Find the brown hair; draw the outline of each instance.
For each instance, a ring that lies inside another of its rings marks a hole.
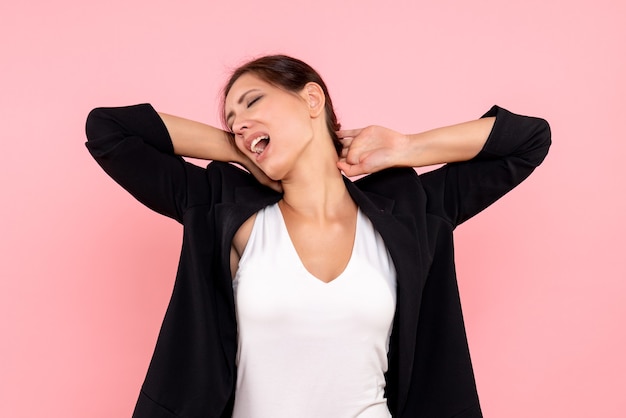
[[[224,106],[225,100],[230,90],[239,77],[245,74],[249,73],[253,74],[266,82],[291,92],[300,92],[308,82],[316,82],[322,89],[325,96],[325,108],[326,124],[336,150],[339,155],[342,148],[342,146],[336,134],[341,126],[337,119],[327,87],[321,77],[312,67],[300,60],[284,55],[270,55],[258,58],[243,65],[234,70],[229,80],[223,89],[222,106]],[[224,126],[226,126],[225,117],[223,110],[222,115]]]

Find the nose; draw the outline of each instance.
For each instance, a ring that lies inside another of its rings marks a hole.
[[[247,128],[248,130],[248,124],[245,120],[236,118],[233,120],[232,129],[233,133],[237,135],[238,134],[242,134]]]

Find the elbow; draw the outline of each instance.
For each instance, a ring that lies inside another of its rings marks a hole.
[[[124,138],[119,125],[115,121],[108,108],[95,108],[88,114],[85,125],[85,132],[87,139],[86,146],[91,155],[96,159],[100,159],[122,142]]]
[[[85,127],[85,134],[89,142],[103,136],[106,135],[107,120],[105,108],[95,108],[89,112],[86,120]]]
[[[543,162],[549,151],[552,142],[550,125],[545,119],[537,118],[533,118],[536,125],[531,137],[532,145],[531,147],[533,159],[533,165],[538,166]]]
[[[538,131],[540,132],[542,142],[546,148],[549,148],[551,144],[551,129],[549,123],[544,119],[538,119],[539,123],[539,126]]]

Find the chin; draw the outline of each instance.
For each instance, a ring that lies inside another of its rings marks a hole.
[[[283,176],[279,174],[276,170],[268,169],[269,168],[258,166],[261,170],[270,180],[274,181],[278,181],[282,180]]]
[[[275,164],[262,164],[258,166],[265,174],[269,178],[274,181],[280,181],[284,179],[287,175],[288,171],[283,167],[278,166]]]
[[[276,181],[281,181],[284,179],[284,175],[275,174],[271,173],[266,173],[266,174],[271,180]]]

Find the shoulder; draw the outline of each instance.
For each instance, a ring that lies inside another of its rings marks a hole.
[[[357,187],[363,191],[379,194],[385,196],[392,197],[410,190],[414,190],[421,189],[421,183],[416,171],[412,168],[405,167],[401,168],[392,168],[368,175],[359,179],[354,182]]]
[[[425,194],[418,176],[413,168],[391,168],[363,177],[348,185],[351,194],[356,203],[369,214],[379,211],[390,213],[397,213],[404,212],[414,214],[423,212],[425,207]]]
[[[227,202],[239,204],[257,205],[260,208],[279,199],[281,194],[261,184],[248,172],[232,164],[222,162],[214,161],[207,166],[206,173],[212,192],[214,202]]]
[[[233,190],[241,187],[257,189],[262,192],[265,189],[269,189],[263,186],[248,172],[239,167],[232,164],[218,161],[214,161],[209,163],[206,169],[206,173],[208,180],[212,188],[227,188]]]
[[[209,178],[212,183],[226,182],[235,185],[241,184],[242,185],[252,185],[259,182],[254,181],[254,177],[244,170],[232,164],[218,161],[214,161],[209,163],[206,170]]]

